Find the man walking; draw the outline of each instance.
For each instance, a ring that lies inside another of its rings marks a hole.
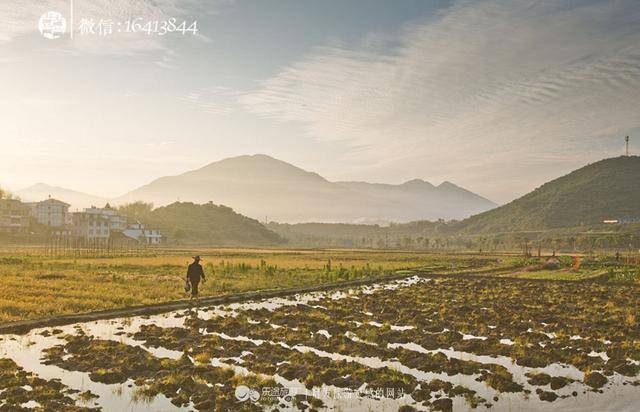
[[[204,272],[202,267],[199,262],[201,261],[200,256],[193,256],[194,262],[188,266],[187,276],[187,280],[191,286],[191,299],[198,298],[198,286],[201,279],[204,283],[206,281]]]

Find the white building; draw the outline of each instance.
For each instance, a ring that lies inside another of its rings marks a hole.
[[[127,220],[126,216],[119,214],[116,209],[112,208],[109,204],[106,204],[104,208],[97,208],[93,206],[90,208],[85,208],[84,213],[94,216],[99,216],[103,218],[108,220],[109,224],[109,229],[112,231],[124,231],[127,227]]]
[[[29,228],[29,220],[30,210],[28,206],[16,199],[0,199],[0,232],[15,233],[27,233]]]
[[[99,214],[83,212],[77,212],[72,214],[73,224],[73,232],[74,236],[88,240],[107,240],[110,236],[110,222],[107,218],[102,216]]]
[[[71,221],[71,217],[68,211],[70,205],[56,199],[51,198],[38,202],[34,202],[28,203],[31,209],[31,215],[41,224],[53,227],[63,227],[72,223]]]
[[[146,229],[144,225],[140,223],[135,224],[131,225],[127,229],[123,231],[124,235],[136,240],[141,243],[149,245],[158,245],[162,243],[163,235],[157,230]]]

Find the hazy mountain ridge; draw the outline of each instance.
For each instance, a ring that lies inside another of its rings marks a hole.
[[[175,176],[160,178],[115,200],[116,204],[139,200],[150,201],[157,205],[163,205],[179,199],[202,203],[208,201],[229,206],[247,216],[285,222],[346,222],[379,220],[406,221],[425,219],[459,219],[495,207],[493,202],[451,184],[447,183],[437,187],[418,179],[399,185],[380,184],[361,182],[331,182],[319,175],[265,155],[245,155],[214,162],[204,167]]]
[[[178,175],[161,177],[122,196],[114,199],[105,199],[43,184],[37,191],[30,188],[20,191],[19,195],[28,194],[29,200],[41,200],[49,195],[72,204],[73,209],[103,204],[109,201],[116,205],[140,200],[153,203],[157,207],[180,201],[199,203],[213,203],[228,206],[244,215],[259,219],[293,223],[302,222],[377,222],[391,221],[404,222],[416,220],[459,219],[496,207],[494,203],[482,197],[448,182],[435,186],[421,179],[414,179],[398,185],[361,182],[331,182],[319,175],[266,155],[246,155],[225,159]]]
[[[583,167],[547,183],[508,204],[463,220],[450,222],[418,221],[384,227],[373,225],[313,223],[285,224],[269,223],[266,227],[295,243],[309,247],[409,247],[414,246],[425,248],[442,247],[443,238],[456,240],[459,247],[471,238],[491,238],[506,242],[517,242],[521,236],[531,239],[566,238],[573,236],[580,238],[581,234],[592,233],[604,236],[625,233],[637,236],[640,228],[640,156],[606,159]],[[626,220],[626,224],[603,224],[606,219]]]
[[[398,185],[360,182],[337,182],[342,185],[356,191],[365,196],[374,196],[386,199],[393,199],[404,204],[413,211],[416,218],[402,221],[423,220],[436,220],[440,218],[449,219],[459,219],[479,213],[484,204],[484,210],[489,210],[497,205],[476,194],[447,181],[437,186],[420,179],[414,179]],[[426,198],[429,203],[428,208],[430,217],[421,216]],[[450,208],[456,209],[453,213]]]
[[[159,207],[165,202],[173,203],[169,196],[200,203],[212,202],[231,206],[240,213],[260,219],[266,214],[271,220],[294,223],[301,222],[370,222],[392,220],[401,221],[401,217],[419,213],[423,215],[439,213],[432,203],[426,213],[422,212],[424,198],[435,199],[445,205],[455,204],[457,199],[485,199],[449,182],[435,186],[423,180],[415,179],[399,185],[359,182],[330,182],[315,173],[308,172],[264,155],[227,159],[181,175],[162,177],[116,200],[120,203],[140,199],[153,202]],[[640,156],[607,159],[591,164],[544,184],[528,194],[505,205],[447,225],[437,231],[452,234],[496,233],[546,230],[567,227],[588,227],[601,224],[603,220],[630,217],[640,218]],[[26,200],[32,200],[23,193],[38,194],[44,199],[49,195],[71,203],[65,195],[84,195],[85,202],[93,204],[106,202],[106,199],[40,184],[16,193]],[[436,220],[432,217],[415,217],[407,220]],[[420,230],[425,234],[432,231],[425,227]],[[304,235],[316,233],[315,229]],[[282,214],[278,214],[278,208],[282,208]]]
[[[93,205],[97,206],[101,206],[108,202],[107,198],[96,196],[73,190],[41,183],[36,184],[15,192],[18,197],[25,202],[29,202],[45,200],[50,196],[56,199],[61,200],[70,204],[72,210],[85,208]]]
[[[565,227],[590,226],[601,224],[605,219],[618,219],[626,217],[640,218],[640,157],[636,156],[622,157],[606,159],[590,164],[544,184],[533,191],[505,205],[471,217],[454,225],[457,231],[468,233],[482,233],[553,229]]]

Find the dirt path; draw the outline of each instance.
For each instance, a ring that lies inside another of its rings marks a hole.
[[[193,303],[186,300],[170,301],[152,305],[136,306],[84,313],[65,315],[47,318],[8,322],[0,324],[0,334],[25,334],[35,328],[59,326],[82,322],[88,322],[98,320],[147,315],[153,315],[192,307]],[[400,273],[392,275],[346,281],[314,286],[282,289],[272,289],[246,292],[235,294],[200,298],[199,306],[208,306],[272,298],[304,293],[323,291],[346,287],[367,285],[380,282],[402,279],[421,274],[417,272],[410,273]]]
[[[332,290],[346,287],[367,285],[418,276],[438,278],[489,279],[528,282],[590,282],[602,280],[598,278],[590,278],[577,281],[566,280],[533,279],[503,276],[514,270],[510,267],[466,273],[454,274],[439,274],[409,270],[391,275],[305,287],[252,291],[235,294],[200,298],[199,306],[208,306],[287,296],[296,294]],[[82,322],[88,322],[98,320],[137,316],[152,315],[190,308],[193,304],[188,300],[177,300],[151,305],[129,307],[99,311],[28,320],[0,323],[0,334],[25,334],[31,330],[37,328],[59,326]]]

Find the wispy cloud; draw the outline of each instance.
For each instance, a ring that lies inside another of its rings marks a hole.
[[[237,108],[236,102],[239,95],[239,92],[227,87],[214,86],[200,89],[190,92],[178,97],[178,100],[196,109],[209,114],[218,115],[227,115]]]
[[[370,37],[356,48],[333,44],[318,48],[262,84],[259,89],[240,97],[240,104],[264,117],[302,123],[310,136],[317,139],[347,141],[352,145],[354,158],[389,163],[420,159],[435,173],[439,170],[453,171],[470,166],[487,166],[484,170],[496,170],[496,165],[536,148],[540,159],[555,151],[568,151],[587,156],[595,139],[640,127],[637,108],[640,103],[640,5],[636,0],[590,1],[473,0],[459,2],[428,21],[410,25],[392,37]]]

